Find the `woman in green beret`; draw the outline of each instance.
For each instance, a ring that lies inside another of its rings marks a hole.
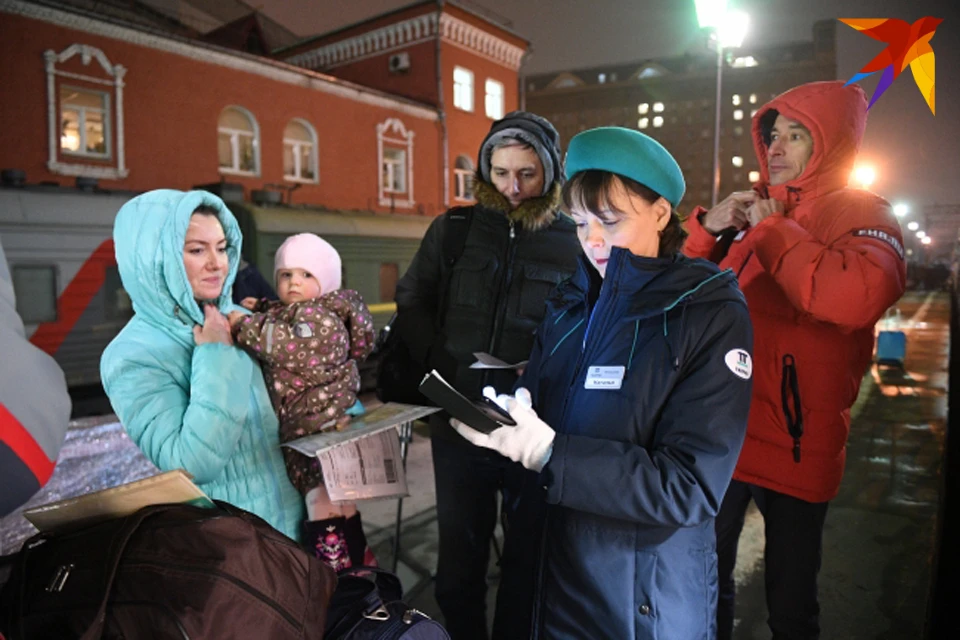
[[[536,560],[528,571],[505,567],[501,588],[529,595],[533,638],[691,639],[715,637],[717,578],[714,521],[743,443],[750,399],[752,330],[745,302],[732,273],[703,260],[686,258],[679,252],[685,235],[675,208],[684,193],[684,181],[677,162],[657,141],[636,131],[608,126],[574,136],[568,149],[563,203],[576,224],[583,254],[577,275],[562,284],[550,301],[528,365],[513,395],[498,398],[518,424],[482,434],[459,422],[454,426],[473,443],[495,449],[538,474],[527,491],[520,509],[540,524],[534,536],[510,536],[506,543]]]

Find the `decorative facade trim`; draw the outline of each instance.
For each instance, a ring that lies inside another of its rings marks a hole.
[[[185,57],[197,61],[256,75],[284,83],[303,87],[357,102],[389,109],[424,120],[435,121],[440,117],[435,110],[351,83],[283,63],[246,54],[221,50],[210,45],[198,45],[170,36],[160,35],[144,30],[127,27],[48,6],[34,4],[21,0],[0,0],[0,13],[17,15],[71,29]]]
[[[408,130],[398,118],[390,118],[376,126],[378,154],[378,194],[380,206],[410,208],[414,207],[413,141],[415,132]],[[394,147],[402,147],[405,151],[406,190],[405,199],[399,200],[394,197],[392,193],[386,191],[383,168],[384,160],[384,142]]]
[[[50,49],[44,52],[47,81],[48,150],[47,168],[52,172],[63,175],[92,177],[106,179],[117,179],[126,178],[130,173],[125,166],[124,139],[123,96],[125,69],[122,65],[112,65],[101,50],[88,45],[73,44],[59,54]],[[60,124],[61,114],[58,103],[56,77],[58,75],[74,79],[113,87],[113,109],[108,111],[109,116],[104,121],[104,134],[109,142],[111,130],[115,131],[116,161],[115,166],[93,165],[60,162],[57,157],[60,150]],[[88,66],[95,59],[106,75],[112,78],[112,82],[101,78],[56,70],[57,66],[79,55],[84,66]]]
[[[286,59],[291,64],[317,70],[330,69],[359,61],[370,57],[382,55],[436,38],[438,31],[438,18],[435,12],[411,18],[304,52]],[[446,42],[516,71],[518,70],[525,50],[464,21],[444,13],[439,16],[439,32],[442,39]]]

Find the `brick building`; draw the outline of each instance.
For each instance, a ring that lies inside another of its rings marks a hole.
[[[272,42],[290,40],[255,12],[202,32],[144,2],[65,0],[0,0],[0,86],[6,87],[0,106],[0,120],[15,124],[0,131],[0,167],[25,171],[27,182],[73,185],[77,178],[96,179],[101,188],[140,191],[163,187],[186,189],[194,185],[224,181],[240,185],[248,198],[255,192],[273,191],[294,202],[331,209],[437,215],[454,203],[471,201],[469,179],[478,146],[494,118],[517,107],[517,70],[528,42],[489,20],[451,3],[422,2],[341,30],[266,53]]]

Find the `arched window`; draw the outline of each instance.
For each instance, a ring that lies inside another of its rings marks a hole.
[[[232,106],[223,110],[218,121],[218,143],[219,169],[222,174],[260,175],[260,157],[259,130],[256,120],[250,112],[240,107]]]
[[[311,125],[304,120],[294,119],[289,122],[284,130],[283,145],[284,177],[288,180],[310,182],[318,182],[317,144],[315,131]]]
[[[464,155],[461,155],[456,158],[454,171],[455,185],[455,198],[458,200],[473,200],[473,178],[474,170],[470,158]]]

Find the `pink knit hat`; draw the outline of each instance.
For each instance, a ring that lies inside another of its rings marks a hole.
[[[311,233],[302,233],[287,238],[276,252],[275,259],[274,283],[277,279],[277,272],[281,269],[302,269],[313,275],[319,282],[322,294],[326,294],[341,288],[341,259],[336,249],[323,239]]]

